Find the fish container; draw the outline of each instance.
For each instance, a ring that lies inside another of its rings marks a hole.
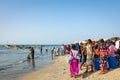
[[[117,62],[117,61],[116,57],[109,57],[109,67],[113,69],[117,68],[118,67]]]
[[[93,61],[95,70],[100,70],[100,59],[99,58],[95,58],[97,59],[93,59],[95,60]]]

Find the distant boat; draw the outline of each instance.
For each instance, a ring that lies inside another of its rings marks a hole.
[[[19,48],[15,45],[6,45],[4,46],[8,49],[17,49]]]
[[[9,49],[10,47],[10,45],[5,45],[5,47]]]

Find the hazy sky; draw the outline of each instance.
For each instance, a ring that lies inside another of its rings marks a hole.
[[[0,44],[54,44],[71,43],[75,41],[75,40],[79,41],[88,39],[89,38],[94,39],[105,38],[109,38],[113,36],[119,36],[120,38],[120,0],[0,0]]]

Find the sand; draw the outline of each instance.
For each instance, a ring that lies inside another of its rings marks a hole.
[[[81,70],[80,69],[79,76],[75,79],[76,78],[72,78],[70,77],[69,68],[69,64],[66,63],[66,60],[68,55],[64,55],[66,56],[61,56],[57,57],[54,61],[53,59],[53,64],[50,65],[42,69],[35,72],[30,73],[20,78],[19,80],[120,80],[120,68],[119,68],[112,70],[111,70],[104,74],[99,74],[99,71],[95,71],[92,73],[84,73],[85,69]]]

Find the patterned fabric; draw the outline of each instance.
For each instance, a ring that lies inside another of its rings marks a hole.
[[[93,65],[93,56],[92,49],[92,45],[88,44],[86,47],[87,55],[86,65]]]
[[[107,65],[108,62],[107,61],[108,53],[108,49],[106,45],[104,44],[100,44],[98,48],[98,49],[100,56],[100,65],[101,71],[105,71],[107,68],[108,63]]]
[[[100,55],[100,66],[103,67],[107,67],[107,56],[105,55]]]

